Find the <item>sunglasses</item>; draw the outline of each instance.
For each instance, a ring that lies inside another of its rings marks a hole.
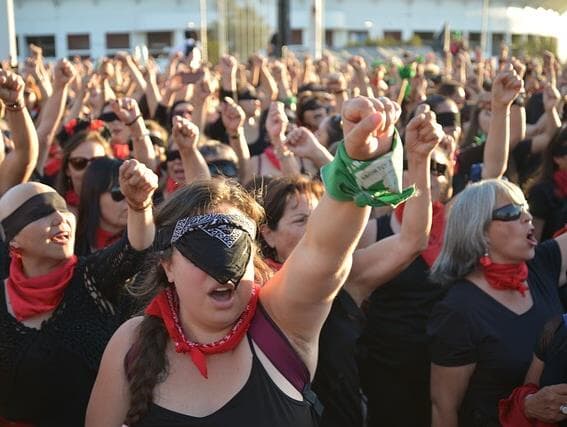
[[[211,176],[217,176],[221,175],[228,178],[236,178],[238,175],[238,169],[237,165],[233,162],[229,160],[218,160],[212,161],[207,163]]]
[[[166,154],[166,159],[169,163],[169,161],[180,160],[181,158],[181,156],[179,150],[168,150]]]
[[[439,163],[434,160],[431,160],[430,167],[430,172],[435,176],[443,176],[446,174],[447,170],[447,165],[442,163]]]
[[[121,191],[119,186],[116,186],[111,188],[110,193],[111,197],[114,202],[119,202],[125,199],[125,197]]]
[[[504,221],[505,222],[514,221],[520,218],[523,212],[527,212],[527,209],[522,205],[511,203],[496,209],[492,213],[492,220]]]
[[[437,113],[436,115],[436,119],[437,123],[441,125],[443,127],[455,127],[460,126],[460,113],[446,112],[444,113]]]
[[[119,119],[117,115],[113,112],[106,112],[108,113],[104,113],[99,116],[99,120],[106,122],[119,121]]]
[[[74,169],[78,171],[84,170],[90,163],[91,162],[95,159],[102,157],[103,156],[98,156],[100,157],[87,158],[83,157],[79,157],[69,158],[68,161],[69,165]]]

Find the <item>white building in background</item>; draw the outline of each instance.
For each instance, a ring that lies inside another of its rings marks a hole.
[[[27,55],[27,46],[30,42],[41,43],[47,57],[61,57],[75,55],[90,56],[95,58],[114,53],[118,50],[130,50],[139,45],[146,45],[152,54],[166,54],[170,48],[182,43],[188,25],[198,28],[200,20],[199,0],[13,0],[19,59]],[[416,34],[424,40],[430,39],[448,22],[452,30],[460,31],[473,44],[480,44],[483,0],[324,0],[324,40],[327,47],[340,48],[352,41],[388,37],[406,41]],[[559,44],[558,48],[561,59],[567,60],[567,15],[552,10],[518,7],[519,0],[491,0],[489,8],[487,50],[493,53],[502,40],[510,42],[519,39],[536,36],[557,38]],[[207,17],[210,23],[217,20],[217,1],[227,1],[228,8],[235,4],[257,10],[256,20],[263,19],[273,32],[276,27],[277,0],[208,0]],[[310,22],[311,0],[291,0],[291,44],[307,44],[312,26]],[[567,7],[567,0],[559,0],[564,12]],[[536,0],[530,4],[542,4],[545,0]]]

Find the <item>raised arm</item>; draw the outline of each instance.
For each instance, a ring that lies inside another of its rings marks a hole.
[[[227,133],[229,139],[229,143],[235,152],[238,158],[238,163],[239,181],[244,185],[252,179],[252,168],[250,154],[243,127],[245,118],[245,114],[243,110],[235,101],[226,96],[221,106],[221,113],[222,121]]]
[[[178,147],[180,153],[185,175],[185,182],[189,184],[199,179],[209,179],[211,176],[206,162],[199,150],[197,146],[199,138],[199,128],[189,120],[176,115],[173,120],[172,129],[174,142]]]
[[[0,166],[0,196],[10,188],[29,179],[36,165],[38,152],[38,146],[37,135],[31,118],[25,106],[23,93],[25,85],[23,79],[15,73],[0,70],[0,98],[5,105],[6,114],[5,118],[11,131],[14,148],[4,159]]]
[[[282,269],[264,286],[260,297],[269,314],[284,332],[301,356],[313,375],[315,371],[318,336],[333,299],[349,273],[352,261],[352,254],[365,226],[370,211],[369,207],[359,207],[348,198],[338,201],[325,194],[308,221],[305,235],[288,258]],[[347,102],[343,110],[346,153],[350,159],[365,160],[374,159],[389,151],[394,130],[391,112],[384,111],[384,107],[378,100],[360,97]],[[342,162],[336,167],[345,169],[346,165]]]
[[[355,252],[353,258],[353,267],[345,288],[359,305],[364,301],[373,290],[392,279],[411,263],[427,246],[432,217],[430,179],[430,164],[432,151],[442,139],[444,134],[441,126],[436,123],[435,114],[429,110],[429,106],[423,104],[417,108],[416,116],[407,125],[405,137],[405,146],[408,163],[408,182],[415,184],[417,191],[417,195],[407,201],[405,207],[400,232]]]
[[[511,64],[506,64],[501,71],[496,77],[492,85],[491,100],[492,110],[488,135],[484,150],[484,168],[482,174],[482,179],[497,178],[501,178],[505,173],[507,166],[510,147],[510,107],[514,99],[517,97],[523,86],[523,82],[514,70]]]

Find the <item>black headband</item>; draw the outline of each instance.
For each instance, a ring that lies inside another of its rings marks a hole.
[[[10,242],[24,227],[31,223],[47,216],[56,211],[67,212],[68,210],[65,200],[56,192],[45,192],[36,195],[27,200],[9,215],[0,222],[5,233],[6,242]]]
[[[443,127],[448,127],[461,126],[460,115],[459,113],[451,112],[445,112],[443,113],[436,113],[436,119],[437,123],[441,125]]]
[[[163,227],[157,230],[154,246],[156,250],[164,250],[172,246],[178,249],[181,254],[220,283],[224,284],[230,281],[237,285],[244,274],[252,253],[252,243],[256,233],[256,226],[252,221],[242,215],[222,214],[213,213],[180,219],[175,224]]]

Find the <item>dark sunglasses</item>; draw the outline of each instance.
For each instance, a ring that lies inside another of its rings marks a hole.
[[[166,146],[165,142],[159,137],[156,135],[150,134],[150,138],[153,145],[155,146],[159,146],[163,148],[167,147]]]
[[[442,163],[439,163],[434,160],[431,160],[430,167],[430,172],[435,176],[443,176],[446,174],[447,170],[447,165]]]
[[[523,212],[527,211],[524,206],[519,204],[511,203],[496,209],[492,213],[492,220],[504,221],[506,222],[510,221],[514,221],[520,218]]]
[[[173,161],[179,159],[180,161],[181,157],[179,150],[168,150],[166,154],[166,159],[169,163],[169,161]]]
[[[101,158],[99,157],[88,158],[82,157],[73,157],[75,158],[70,158],[69,157],[68,162],[73,168],[74,169],[78,171],[84,170],[90,163],[92,161],[97,158]]]
[[[228,178],[236,178],[238,175],[238,169],[237,165],[233,162],[229,160],[218,160],[212,161],[207,163],[211,176],[217,176],[221,175]]]
[[[460,126],[460,113],[446,112],[444,113],[437,113],[436,115],[436,119],[437,123],[441,125],[443,127],[455,127]]]
[[[106,112],[108,113],[104,113],[99,116],[99,120],[106,122],[119,121],[119,119],[117,115],[113,112]]]
[[[111,197],[114,202],[119,202],[125,199],[125,197],[121,191],[119,186],[116,186],[111,188],[110,193]]]

